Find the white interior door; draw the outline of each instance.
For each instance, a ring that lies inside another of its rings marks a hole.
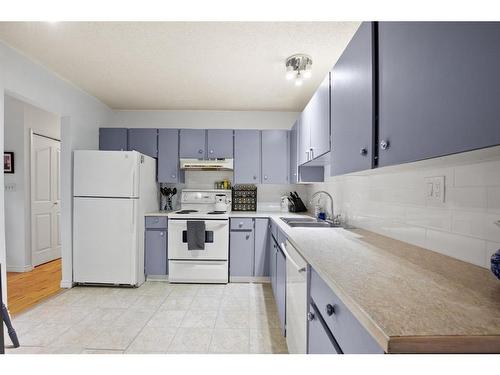
[[[60,222],[60,142],[56,140],[37,135],[33,135],[32,141],[31,158],[31,231],[32,265],[35,266],[61,257]]]

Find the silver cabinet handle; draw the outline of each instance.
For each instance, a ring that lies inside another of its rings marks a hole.
[[[365,156],[366,156],[368,152],[366,148],[362,148],[360,151],[360,155]]]
[[[176,178],[176,174],[172,174],[171,176],[172,178]]]
[[[214,152],[214,150],[212,149],[208,151],[210,152],[208,153],[213,154]]]
[[[314,313],[310,312],[308,313],[307,314],[307,319],[308,321],[312,321],[316,318],[315,317]]]
[[[166,234],[164,232],[160,232],[160,236],[164,237],[163,236]]]
[[[389,148],[390,146],[390,142],[387,140],[383,140],[380,142],[380,146],[382,150],[385,150]]]
[[[267,180],[268,178],[268,176],[266,175],[264,175],[264,179]]]
[[[203,152],[203,149],[199,149],[198,152],[200,154],[204,153]]]
[[[311,160],[314,159],[314,150],[311,146],[310,151]]]
[[[288,253],[286,249],[286,247],[284,243],[280,243],[280,247],[283,252],[285,255],[285,256],[292,264],[297,270],[299,272],[304,272],[306,271],[306,267],[300,267],[291,257]]]
[[[241,222],[238,224],[240,228],[243,226],[243,222]]]
[[[254,175],[253,178],[255,181],[257,177]]]

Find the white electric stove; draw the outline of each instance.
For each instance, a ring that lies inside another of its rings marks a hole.
[[[169,214],[168,237],[169,281],[173,283],[227,283],[229,279],[228,268],[229,246],[229,212],[231,208],[231,190],[206,190],[184,189],[181,194],[181,210]],[[205,225],[205,237],[204,250],[189,250],[187,242],[187,231],[188,221],[203,221]]]

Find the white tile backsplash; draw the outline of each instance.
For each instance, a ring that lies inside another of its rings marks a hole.
[[[327,178],[326,182],[308,185],[307,191],[310,197],[316,190],[326,190],[334,196],[334,213],[343,215],[350,224],[435,251],[484,267],[489,268],[491,254],[500,248],[500,227],[494,223],[500,219],[500,156],[497,152],[488,154],[488,160],[480,161],[475,153],[463,153],[452,159],[440,158],[432,165],[428,161],[408,164],[393,168],[382,168],[355,174]],[[445,176],[445,203],[430,202],[426,198],[426,189],[424,177]]]

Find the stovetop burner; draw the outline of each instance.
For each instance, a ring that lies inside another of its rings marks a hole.
[[[207,214],[215,215],[220,214],[224,214],[227,212],[225,211],[209,211],[211,212],[207,212]]]
[[[198,210],[194,210],[190,209],[191,210],[183,210],[175,212],[177,214],[188,214],[198,212]]]

